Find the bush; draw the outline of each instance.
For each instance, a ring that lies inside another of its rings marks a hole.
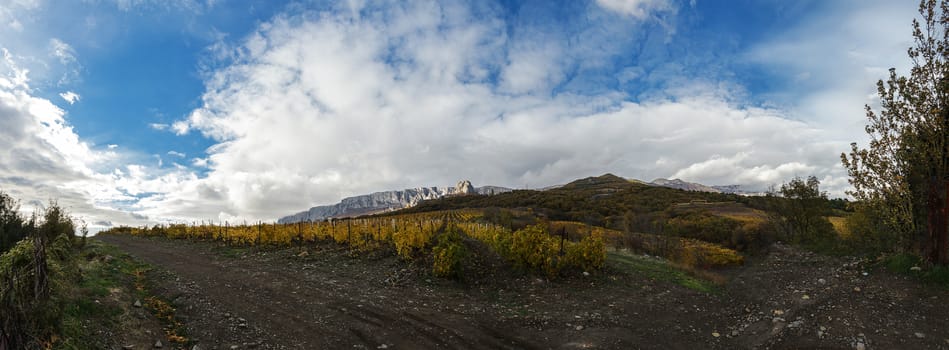
[[[464,261],[468,254],[458,230],[453,225],[449,225],[445,232],[438,236],[438,242],[432,251],[434,260],[433,267],[433,275],[440,277],[444,277],[457,278],[463,276]]]
[[[606,248],[601,235],[594,234],[583,238],[580,242],[573,244],[567,246],[565,259],[561,264],[567,266],[577,267],[585,271],[593,271],[601,269],[604,266],[606,258]]]
[[[546,228],[540,225],[531,225],[513,233],[510,250],[511,254],[510,258],[515,266],[528,269],[544,271],[550,277],[554,277],[559,273],[560,267],[556,257],[558,249],[555,243],[547,233]]]
[[[742,265],[745,258],[733,250],[705,242],[689,239],[683,239],[677,252],[673,254],[672,260],[689,267],[713,268]]]
[[[50,207],[45,211],[43,224],[36,226],[36,217],[20,228],[30,233],[30,238],[21,240],[11,249],[0,256],[0,349],[27,349],[50,348],[57,334],[61,333],[65,293],[74,283],[79,274],[78,266],[73,251],[74,234],[72,221],[55,203],[51,203]]]
[[[921,267],[925,266],[923,259],[916,255],[907,253],[902,253],[889,256],[882,260],[882,265],[888,270],[895,273],[912,276],[927,283],[935,284],[944,288],[949,288],[949,267],[943,266],[931,266],[927,268],[913,270],[914,267]]]
[[[900,236],[897,230],[888,229],[881,215],[880,216],[873,207],[862,205],[857,207],[853,213],[845,219],[845,226],[850,233],[853,244],[870,254],[898,252],[900,248],[907,248],[907,243]]]

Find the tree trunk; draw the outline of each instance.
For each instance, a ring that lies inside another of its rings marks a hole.
[[[47,263],[46,250],[47,240],[41,232],[34,237],[34,254],[33,258],[34,268],[34,297],[36,301],[43,302],[47,300],[49,295],[48,267]]]
[[[949,265],[949,200],[949,182],[937,176],[932,176],[930,180],[930,184],[927,209],[928,213],[928,232],[926,252],[931,263],[941,265]]]
[[[939,183],[941,196],[940,201],[940,213],[938,214],[937,227],[937,238],[936,242],[937,254],[937,262],[941,265],[949,265],[949,181],[942,179]]]

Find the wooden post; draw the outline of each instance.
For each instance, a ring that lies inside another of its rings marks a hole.
[[[560,256],[564,256],[565,254],[564,247],[565,249],[566,230],[565,231],[566,226],[562,226],[564,227],[561,227],[561,234],[560,250],[559,254]]]

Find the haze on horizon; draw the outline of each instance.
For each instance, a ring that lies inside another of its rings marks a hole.
[[[800,176],[815,175],[832,195],[840,196],[849,184],[838,157],[853,142],[865,143],[863,105],[876,103],[875,84],[891,66],[906,73],[915,3],[888,1],[680,1],[672,0],[363,2],[186,0],[87,0],[64,3],[45,0],[13,0],[0,3],[0,148],[0,189],[21,200],[27,212],[54,198],[96,230],[116,225],[138,225],[181,220],[270,220],[348,196],[393,189],[449,185],[466,178],[477,186],[542,187],[605,173],[646,180],[663,177],[715,185],[740,184],[750,189],[761,189]]]

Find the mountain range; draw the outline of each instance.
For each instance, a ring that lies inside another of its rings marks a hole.
[[[659,178],[645,184],[651,185],[685,190],[690,191],[695,191],[717,193],[723,193],[745,195],[763,195],[763,193],[759,191],[748,191],[743,189],[741,185],[725,185],[709,186],[698,183],[689,182],[678,179],[670,179]]]
[[[324,220],[324,219],[350,217],[380,213],[415,206],[421,201],[441,198],[446,196],[476,194],[483,195],[490,195],[513,191],[509,188],[494,186],[473,187],[469,180],[462,180],[454,187],[420,187],[401,190],[385,191],[345,198],[336,204],[312,207],[308,210],[278,219],[278,223],[289,223]]]
[[[454,187],[419,187],[400,190],[386,191],[344,198],[339,203],[312,207],[308,210],[280,218],[277,223],[289,223],[324,220],[334,218],[340,218],[381,213],[415,206],[421,201],[441,198],[450,196],[476,194],[481,195],[492,195],[513,191],[509,188],[496,186],[474,187],[470,181],[462,180]],[[678,179],[670,179],[659,178],[647,183],[643,181],[632,179],[628,181],[654,186],[692,191],[746,195],[761,195],[761,193],[742,190],[741,185],[711,186],[689,182]],[[541,191],[559,188],[563,186],[549,186]]]

